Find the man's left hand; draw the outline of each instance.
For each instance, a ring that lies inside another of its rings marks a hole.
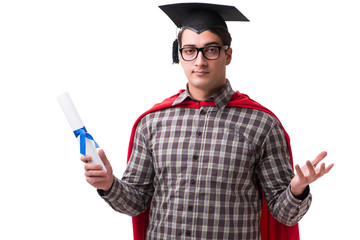
[[[298,164],[295,166],[296,172],[296,174],[292,180],[290,184],[291,186],[291,191],[294,196],[300,196],[303,192],[305,190],[306,186],[312,183],[330,171],[334,165],[335,164],[330,164],[329,166],[325,167],[325,163],[321,163],[320,167],[316,166],[326,157],[327,153],[327,152],[324,151],[319,154],[313,161],[307,161],[305,166],[304,164],[304,166],[300,168]]]

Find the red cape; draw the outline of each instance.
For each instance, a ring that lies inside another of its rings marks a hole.
[[[299,231],[298,224],[289,227],[277,221],[268,210],[267,204],[264,198],[260,222],[261,240],[299,240]],[[185,101],[175,106],[171,106],[176,99],[184,90],[181,90],[178,94],[166,99],[161,103],[155,105],[149,110],[144,113],[138,118],[133,127],[130,139],[127,162],[129,160],[132,149],[133,140],[137,124],[146,114],[163,109],[172,107],[195,108],[199,108],[202,106],[215,106],[214,102],[205,102]],[[247,95],[236,92],[232,97],[226,106],[229,107],[240,107],[260,110],[273,116],[280,122],[278,118],[269,110],[258,103],[250,99]],[[133,228],[134,240],[146,240],[146,234],[149,221],[149,215],[150,205],[145,212],[132,218],[133,222]],[[293,161],[290,143],[290,139],[284,128],[284,131],[291,160],[291,164],[293,167]]]

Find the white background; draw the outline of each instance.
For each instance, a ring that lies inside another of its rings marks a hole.
[[[112,210],[84,180],[83,165],[79,159],[79,146],[55,97],[65,92],[69,92],[87,128],[106,152],[113,166],[116,175],[121,176],[124,170],[131,127],[137,117],[154,104],[184,88],[187,81],[180,66],[171,64],[171,47],[176,35],[176,27],[157,6],[176,1],[38,0],[2,0],[0,4],[0,144],[1,152],[0,239],[132,239],[131,219]],[[309,211],[300,223],[301,239],[356,239],[357,220],[360,212],[357,206],[359,157],[359,98],[358,91],[360,53],[359,16],[356,0],[316,0],[290,1],[243,0],[239,1],[221,1],[222,4],[235,5],[250,19],[250,23],[228,23],[233,39],[233,60],[228,69],[227,76],[235,89],[245,93],[272,110],[281,120],[291,137],[295,163],[303,164],[307,159],[312,160],[322,149],[329,152],[326,163],[334,162],[335,166],[331,173],[312,185],[313,203]]]

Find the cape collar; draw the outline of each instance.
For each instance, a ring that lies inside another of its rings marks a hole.
[[[226,83],[217,93],[205,100],[205,102],[214,102],[216,107],[220,109],[224,108],[228,103],[235,92],[232,88],[230,83],[228,79],[226,79]],[[192,100],[197,102],[201,102],[191,97],[188,87],[185,89],[187,90],[183,90],[180,94],[175,100],[172,106],[175,106],[182,103],[187,100]]]

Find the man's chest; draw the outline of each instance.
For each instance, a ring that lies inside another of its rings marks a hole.
[[[150,116],[151,120],[144,132],[148,148],[151,153],[156,176],[167,179],[177,179],[184,176],[199,175],[222,179],[228,182],[238,181],[240,179],[250,179],[256,166],[258,156],[258,152],[263,140],[270,128],[267,117],[264,113],[256,110],[240,108],[226,108],[218,111],[215,107],[207,107],[198,109],[184,108],[168,109],[154,113]]]

